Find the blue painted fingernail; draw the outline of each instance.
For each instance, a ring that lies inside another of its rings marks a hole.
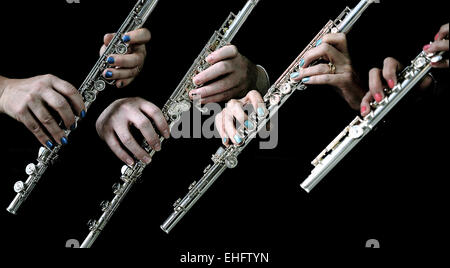
[[[245,127],[248,129],[252,129],[253,127],[253,123],[251,121],[247,120],[244,122]]]
[[[228,140],[228,138],[223,138],[223,143],[226,144]]]
[[[86,114],[86,111],[84,110],[82,110],[80,114],[81,119],[82,118],[85,118]]]
[[[238,144],[242,142],[242,138],[238,135],[236,134],[234,137],[234,139]]]
[[[68,141],[66,137],[62,137],[61,139],[61,143],[64,145],[67,145],[68,143]]]
[[[299,65],[301,67],[303,67],[305,62],[304,59],[301,59]]]
[[[76,127],[77,126],[75,122],[70,128],[70,130],[74,130]]]
[[[107,78],[111,78],[113,75],[114,74],[110,71],[108,71],[105,73],[105,77]]]
[[[115,60],[114,57],[110,56],[109,58],[108,56],[107,62],[110,64],[114,64]]]
[[[300,75],[298,72],[295,72],[291,74],[290,77],[292,79],[298,78]]]
[[[125,42],[126,43],[130,41],[131,40],[130,36],[126,35],[124,35],[122,39],[124,43]]]
[[[53,147],[53,143],[51,141],[47,141],[46,144],[46,146],[50,149],[54,148]]]
[[[318,39],[320,40],[317,40],[315,47],[316,45],[316,47],[320,45],[322,43],[322,39]]]
[[[264,116],[265,113],[263,108],[259,107],[257,110],[258,115],[260,116]]]
[[[302,82],[305,83],[309,81],[310,79],[310,77],[306,77],[302,79]]]

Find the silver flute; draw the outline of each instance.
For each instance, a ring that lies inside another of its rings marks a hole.
[[[300,186],[307,192],[310,192],[338,163],[367,135],[388,113],[403,97],[427,75],[431,68],[431,63],[441,61],[443,52],[433,54],[428,54],[423,51],[399,74],[398,80],[398,84],[391,89],[384,89],[385,97],[379,103],[375,101],[370,104],[372,109],[371,113],[363,118],[358,116],[329,144],[312,162],[314,168],[308,178],[302,182]]]
[[[316,45],[317,41],[330,32],[336,33],[340,32],[347,33],[362,14],[373,1],[363,0],[353,9],[346,8],[335,21],[329,21],[274,84],[269,89],[267,93],[264,97],[264,107],[258,107],[265,113],[259,113],[255,111],[250,114],[248,120],[252,123],[247,125],[254,128],[248,128],[242,125],[238,129],[238,134],[243,138],[243,142],[239,145],[231,145],[226,148],[220,147],[212,157],[213,164],[208,165],[204,171],[204,175],[198,182],[194,181],[189,187],[189,192],[184,198],[180,198],[173,204],[174,210],[161,226],[161,229],[168,234],[192,207],[227,168],[235,168],[238,163],[237,157],[266,125],[279,109],[294,92],[296,90],[304,90],[308,87],[301,82],[296,82],[290,79],[292,73],[299,71],[299,63],[305,53]]]
[[[190,110],[192,105],[192,101],[189,97],[189,92],[202,86],[193,84],[193,78],[199,73],[211,66],[205,60],[208,55],[230,43],[259,1],[260,0],[248,0],[241,11],[236,15],[231,13],[217,32],[215,32],[194,62],[169,99],[163,107],[162,112],[170,127],[172,129],[180,119],[182,114]],[[136,159],[136,163],[132,166],[123,166],[121,179],[122,183],[117,183],[113,185],[113,191],[115,196],[111,202],[107,201],[103,201],[100,205],[103,213],[98,221],[92,220],[88,222],[90,232],[82,244],[80,248],[90,248],[107,224],[116,210],[135,183],[140,179],[145,168],[146,164]],[[141,145],[152,158],[156,152],[144,141]],[[207,111],[194,103],[194,106],[203,112]],[[160,136],[161,143],[165,140],[164,137]]]
[[[104,79],[102,75],[105,69],[110,67],[107,58],[110,54],[126,54],[128,51],[128,44],[122,40],[123,35],[130,31],[141,28],[157,4],[159,0],[139,0],[118,31],[104,52],[100,57],[78,90],[83,98],[87,110],[96,99],[98,94],[106,88],[106,84],[114,85],[115,81],[108,81]],[[38,155],[37,164],[31,163],[27,165],[25,170],[28,177],[26,181],[17,181],[14,185],[14,190],[17,194],[6,210],[15,215],[22,204],[30,195],[34,188],[50,165],[54,164],[59,157],[59,153],[63,146],[58,144],[52,149],[45,147],[40,147]],[[64,131],[67,138],[73,129]],[[76,117],[75,129],[80,119],[80,117]],[[62,122],[60,126],[64,129]]]

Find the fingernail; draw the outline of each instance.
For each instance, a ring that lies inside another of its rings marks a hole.
[[[234,140],[239,144],[242,142],[242,138],[237,134],[234,136]]]
[[[389,80],[388,81],[388,85],[390,88],[390,89],[394,88],[395,84],[395,82],[391,79]]]
[[[310,81],[310,77],[306,77],[302,79],[302,82],[305,83],[309,81]]]
[[[248,129],[253,129],[253,123],[251,121],[247,120],[244,122],[245,127]]]
[[[383,97],[380,93],[376,93],[375,95],[375,99],[378,103],[382,101]]]
[[[260,108],[257,108],[257,112],[259,116],[264,116],[265,114],[264,109],[262,107],[258,107]]]
[[[143,161],[144,159],[144,163],[148,164],[153,160],[148,156],[144,156]]]
[[[226,144],[227,144],[228,138],[223,138],[223,143]]]
[[[82,118],[85,118],[86,116],[86,111],[84,110],[82,110],[80,114],[81,119]]]
[[[195,86],[199,86],[201,84],[199,80],[195,78],[194,77],[193,82]]]
[[[301,59],[299,65],[299,67],[303,67],[304,63],[305,63],[304,59]]]
[[[107,78],[111,78],[113,75],[114,74],[110,71],[108,71],[105,73],[105,77]]]
[[[77,125],[75,122],[70,128],[70,130],[74,130],[77,126]]]
[[[124,43],[125,42],[126,43],[130,41],[131,39],[129,35],[124,35],[122,39]]]
[[[299,72],[295,72],[291,74],[290,77],[292,79],[298,78],[300,76]]]
[[[50,149],[54,148],[53,147],[53,143],[51,141],[47,141],[46,144],[46,146]]]
[[[321,39],[317,40],[317,41],[315,45],[316,47],[320,45],[322,43],[322,39]]]
[[[110,57],[112,56],[108,57],[107,62],[110,64],[114,64],[115,60],[114,57]]]
[[[206,57],[205,60],[205,61],[209,62],[213,60],[213,57],[214,56],[210,55]]]
[[[436,42],[439,38],[439,33],[437,33],[434,38],[434,39]]]
[[[430,47],[431,46],[429,43],[427,46],[426,44],[423,48],[423,51],[427,51]]]
[[[163,136],[167,139],[170,138],[170,132],[168,130],[164,130],[163,132]]]
[[[161,146],[159,143],[155,145],[154,148],[156,151],[160,151],[161,150]]]
[[[67,145],[68,143],[68,141],[66,137],[62,137],[61,139],[61,143],[64,145]]]
[[[117,86],[118,88],[122,88],[123,87],[123,83],[124,82],[120,81]]]
[[[366,106],[362,106],[361,109],[361,113],[365,113],[366,109],[367,109]]]
[[[126,161],[127,165],[132,166],[134,163],[133,159],[130,158],[126,159]]]

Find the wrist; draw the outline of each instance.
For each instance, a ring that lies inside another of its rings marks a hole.
[[[270,86],[270,80],[267,72],[264,67],[260,65],[256,65],[256,69],[257,75],[255,85],[255,87],[259,93],[263,96],[265,95]]]
[[[3,104],[3,94],[7,85],[8,78],[1,76],[0,77],[0,113],[4,113]]]

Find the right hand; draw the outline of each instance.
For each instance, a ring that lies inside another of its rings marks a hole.
[[[267,112],[263,99],[258,91],[252,90],[243,98],[239,100],[233,99],[229,101],[223,111],[216,116],[215,121],[216,127],[222,139],[222,141],[225,146],[228,146],[231,139],[232,144],[241,145],[243,141],[243,137],[240,136],[237,131],[236,124],[238,122],[243,125],[248,129],[252,129],[255,127],[252,122],[248,121],[248,115],[245,113],[244,108],[246,105],[251,104],[254,111],[260,116],[264,116]]]
[[[160,140],[154,129],[150,120],[154,122],[159,131],[166,139],[170,137],[170,129],[160,109],[153,104],[141,98],[126,98],[117,100],[107,107],[100,116],[96,123],[96,128],[99,135],[108,145],[117,157],[130,166],[134,164],[134,160],[124,149],[121,144],[138,159],[147,164],[151,163],[151,156],[141,147],[140,142],[137,142],[130,131],[130,126],[132,125],[137,128],[148,143],[155,151],[160,151],[161,147]]]
[[[3,86],[0,89],[0,112],[5,113],[18,121],[23,123],[36,137],[42,144],[52,150],[55,142],[61,145],[68,143],[67,137],[55,118],[49,108],[55,111],[63,121],[66,129],[71,129],[75,127],[75,116],[85,117],[86,109],[82,97],[73,85],[52,75],[44,75],[26,79],[2,79]]]

